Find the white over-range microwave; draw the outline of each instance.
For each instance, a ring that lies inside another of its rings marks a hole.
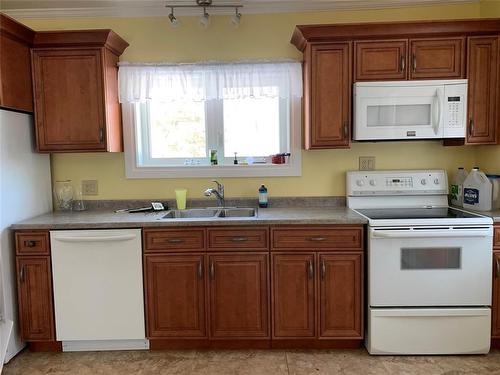
[[[358,82],[354,84],[354,129],[353,134],[354,140],[386,140],[421,139],[464,138],[466,134],[467,92],[468,85],[467,80],[427,80],[420,81]]]

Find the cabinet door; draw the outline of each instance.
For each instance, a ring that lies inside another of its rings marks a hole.
[[[33,73],[35,100],[35,118],[39,151],[79,151],[106,150],[105,141],[105,111],[103,97],[103,74],[101,49],[34,49],[33,54]]]
[[[206,337],[205,302],[205,284],[204,280],[205,256],[201,254],[178,255],[170,254],[166,255],[145,255],[145,283],[148,338],[163,337],[194,337],[201,338]]]
[[[463,78],[464,72],[465,51],[464,46],[464,38],[452,38],[448,39],[416,39],[410,40],[410,79],[456,79]]]
[[[46,256],[42,257],[17,257],[18,293],[19,313],[22,339],[26,341],[51,341],[55,339],[54,319],[51,276],[50,257]]]
[[[500,338],[500,252],[494,252],[493,259],[493,268],[494,266],[493,274],[493,287],[492,320],[492,336],[496,338]]]
[[[319,297],[319,338],[348,338],[357,339],[363,337],[362,328],[362,254],[319,254],[319,274],[320,278]]]
[[[468,81],[469,85],[468,102],[468,115],[469,120],[467,138],[467,143],[476,144],[495,144],[497,140],[498,108],[498,71],[499,67],[498,54],[498,37],[470,37],[468,40]]]
[[[314,292],[315,288],[314,284],[315,262],[315,257],[314,253],[308,254],[285,254],[272,254],[272,286],[273,320],[273,338],[311,338],[315,337],[315,296]]]
[[[210,334],[212,338],[269,338],[268,317],[269,313],[268,270],[268,254],[249,254],[237,253],[229,255],[218,254],[209,256],[209,274],[210,312]]]
[[[340,43],[339,44],[313,45],[310,52],[310,72],[311,76],[310,85],[306,79],[306,92],[310,91],[310,103],[305,105],[306,118],[305,145],[307,149],[336,148],[348,148],[350,142],[351,78],[351,43]]]
[[[406,60],[407,52],[407,40],[391,40],[389,41],[365,41],[355,42],[355,81],[374,80],[403,80],[407,79],[407,64]]]

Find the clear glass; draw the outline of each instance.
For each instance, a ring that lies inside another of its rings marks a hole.
[[[421,104],[417,105],[387,105],[367,106],[367,126],[427,126],[431,124],[431,112],[432,108],[430,104]]]
[[[251,156],[260,157],[280,153],[280,98],[246,98],[244,99],[238,99],[224,100],[223,105],[224,139],[224,157],[229,158],[234,157],[234,152],[241,156]]]
[[[401,248],[401,270],[420,270],[443,269],[460,269],[461,265],[461,248],[458,247],[454,248]]]
[[[150,152],[152,158],[198,158],[207,156],[206,137],[205,110],[205,103],[200,101],[191,101],[155,102],[151,101],[149,105],[150,113]]]
[[[53,191],[57,209],[63,211],[71,211],[73,202],[73,188],[70,180],[65,180],[63,181],[56,181],[54,185],[54,189]]]
[[[81,188],[77,188],[75,194],[75,198],[73,201],[73,210],[76,211],[82,211],[86,210],[85,201],[84,203],[82,190]]]

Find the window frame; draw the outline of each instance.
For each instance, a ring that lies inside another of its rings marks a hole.
[[[164,159],[157,160],[161,165],[153,166],[154,162],[146,166],[141,165],[144,161],[141,157],[144,153],[137,153],[137,145],[144,147],[139,130],[142,125],[141,113],[145,111],[137,111],[135,103],[122,103],[125,163],[125,177],[130,179],[139,178],[186,178],[209,177],[249,177],[282,176],[301,176],[302,169],[301,162],[301,131],[302,109],[301,98],[292,98],[279,100],[288,100],[284,110],[286,112],[279,115],[288,115],[288,122],[289,128],[288,135],[291,155],[287,164],[269,164],[235,165],[222,164],[215,166],[203,164],[199,165],[165,165]],[[214,109],[209,106],[213,104],[208,101],[206,117],[213,115]],[[221,156],[223,157],[223,149],[218,147]],[[207,131],[212,130],[207,122]],[[227,161],[233,158],[224,158]],[[222,101],[217,104],[222,106]],[[280,104],[280,112],[283,110]],[[207,143],[207,149],[211,146]],[[182,157],[183,161],[187,159]]]

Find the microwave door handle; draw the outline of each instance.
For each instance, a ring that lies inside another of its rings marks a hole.
[[[443,97],[442,90],[443,89],[439,88],[436,90],[436,94],[434,99],[435,103],[437,100],[437,116],[434,120],[433,128],[435,135],[437,135],[439,131],[439,127],[442,126],[442,103]]]

